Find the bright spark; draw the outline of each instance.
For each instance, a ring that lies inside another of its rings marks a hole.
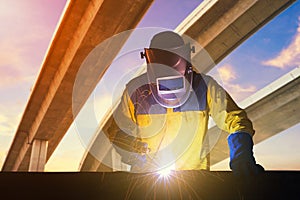
[[[175,168],[175,167],[176,166],[172,165],[170,166],[169,166],[160,170],[157,172],[159,176],[159,178],[168,178],[171,174],[172,170],[176,169]]]

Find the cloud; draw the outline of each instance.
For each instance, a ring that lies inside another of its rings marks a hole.
[[[24,61],[22,57],[22,52],[23,50],[18,47],[19,46],[15,44],[14,45],[15,41],[10,41],[9,37],[2,40],[4,41],[1,41],[0,50],[1,51],[0,58],[0,66],[3,71],[4,66],[5,67],[18,66],[23,66],[21,65],[25,62]],[[6,69],[7,71],[7,68]]]
[[[0,55],[0,87],[4,87],[11,86],[15,84],[22,84],[30,82],[32,83],[36,74],[38,70],[38,65],[31,61],[27,55],[29,51],[29,47],[22,45],[18,41],[14,40],[13,42],[11,38],[6,37],[5,39],[1,39],[0,50],[1,54]]]
[[[0,91],[5,90],[6,90],[9,88],[15,88],[28,90],[33,84],[36,78],[36,75],[34,74],[21,74],[26,72],[24,72],[13,69],[6,70],[2,68],[0,68],[0,78],[1,76],[0,83]],[[9,92],[14,92],[13,90]],[[14,74],[11,73],[13,72]]]
[[[263,65],[274,67],[283,69],[286,68],[298,66],[300,66],[300,22],[298,24],[297,32],[292,41],[286,48],[282,49],[280,53],[274,58],[262,62]],[[297,19],[300,21],[300,17]]]
[[[221,80],[220,83],[236,101],[238,101],[242,100],[247,97],[251,94],[257,90],[257,89],[254,85],[244,86],[234,82],[238,81],[239,78],[235,70],[234,71],[234,67],[228,64],[226,64],[217,68],[217,75],[215,76],[219,76],[220,80]]]
[[[15,134],[16,127],[18,123],[15,123],[18,121],[15,119],[11,119],[3,115],[0,115],[1,120],[0,123],[0,136],[11,136]]]
[[[231,82],[229,81],[233,80],[237,78],[235,71],[234,71],[232,66],[228,64],[226,64],[224,65],[217,70],[222,80],[222,81],[227,82]]]
[[[14,135],[21,118],[22,114],[21,110],[19,105],[15,105],[14,103],[14,107],[10,109],[6,108],[11,106],[7,105],[6,106],[0,105],[0,136],[10,136]]]
[[[22,85],[29,82],[32,84],[34,77],[36,77],[40,67],[48,45],[52,36],[57,19],[52,14],[51,21],[45,19],[44,16],[48,16],[50,12],[42,9],[46,9],[46,7],[41,5],[39,9],[34,9],[34,6],[39,6],[35,4],[31,5],[27,3],[11,1],[5,2],[1,2],[4,0],[0,0],[0,19],[2,23],[1,25],[0,40],[0,85],[1,88],[13,85]]]

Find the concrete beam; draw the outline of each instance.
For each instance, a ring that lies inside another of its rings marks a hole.
[[[109,65],[109,59],[112,60],[122,46],[126,39],[117,42],[111,50],[107,63],[99,70],[90,72],[90,77],[80,90],[81,94],[81,98],[77,99],[75,110],[72,113],[72,96],[73,87],[76,75],[82,63],[92,49],[102,42],[118,33],[134,28],[140,20],[153,1],[145,0],[120,0],[116,1],[104,0],[83,0],[79,1],[69,1],[54,38],[43,62],[40,73],[36,82],[11,146],[2,168],[3,171],[28,171],[31,149],[30,143],[35,139],[41,139],[49,141],[48,145],[47,160],[48,160],[72,123],[74,118]]]
[[[43,172],[45,168],[47,153],[48,141],[35,139],[33,142],[32,146],[31,159],[30,157],[29,171],[32,172]]]
[[[211,57],[213,62],[201,63],[201,72],[206,73],[237,47],[263,26],[271,20],[294,2],[296,0],[275,0],[271,1],[267,0],[242,0],[238,1],[234,0],[207,0],[202,3],[178,26],[175,30],[192,38],[198,42],[208,53]],[[192,58],[196,62],[200,62],[208,59],[202,59],[202,56],[207,56],[200,51],[199,53]]]

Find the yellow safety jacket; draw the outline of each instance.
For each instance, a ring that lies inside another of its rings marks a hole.
[[[133,141],[133,137],[139,141],[147,143],[150,151],[147,155],[147,164],[142,167],[152,169],[173,165],[173,169],[178,170],[189,170],[202,169],[209,170],[210,165],[209,160],[209,152],[212,148],[207,146],[209,142],[205,139],[207,134],[209,117],[211,117],[219,128],[229,133],[240,131],[246,132],[253,135],[254,131],[251,122],[248,118],[245,111],[237,106],[228,93],[210,76],[194,72],[193,85],[193,90],[189,99],[182,106],[175,108],[166,108],[159,105],[155,100],[151,94],[146,73],[130,81],[127,85],[120,103],[117,108],[112,117],[104,128],[111,141],[121,149],[125,150],[138,148]]]

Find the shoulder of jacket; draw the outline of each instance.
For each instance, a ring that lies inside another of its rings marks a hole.
[[[204,85],[207,87],[209,87],[209,84],[210,86],[213,81],[214,83],[214,79],[211,76],[201,73],[194,72],[194,80],[193,82],[197,84],[195,85],[201,84],[203,88]],[[203,82],[204,84],[202,84]]]
[[[202,79],[207,83],[212,80],[214,80],[211,76],[206,74],[200,73],[195,73],[196,78],[197,76],[201,76]]]

